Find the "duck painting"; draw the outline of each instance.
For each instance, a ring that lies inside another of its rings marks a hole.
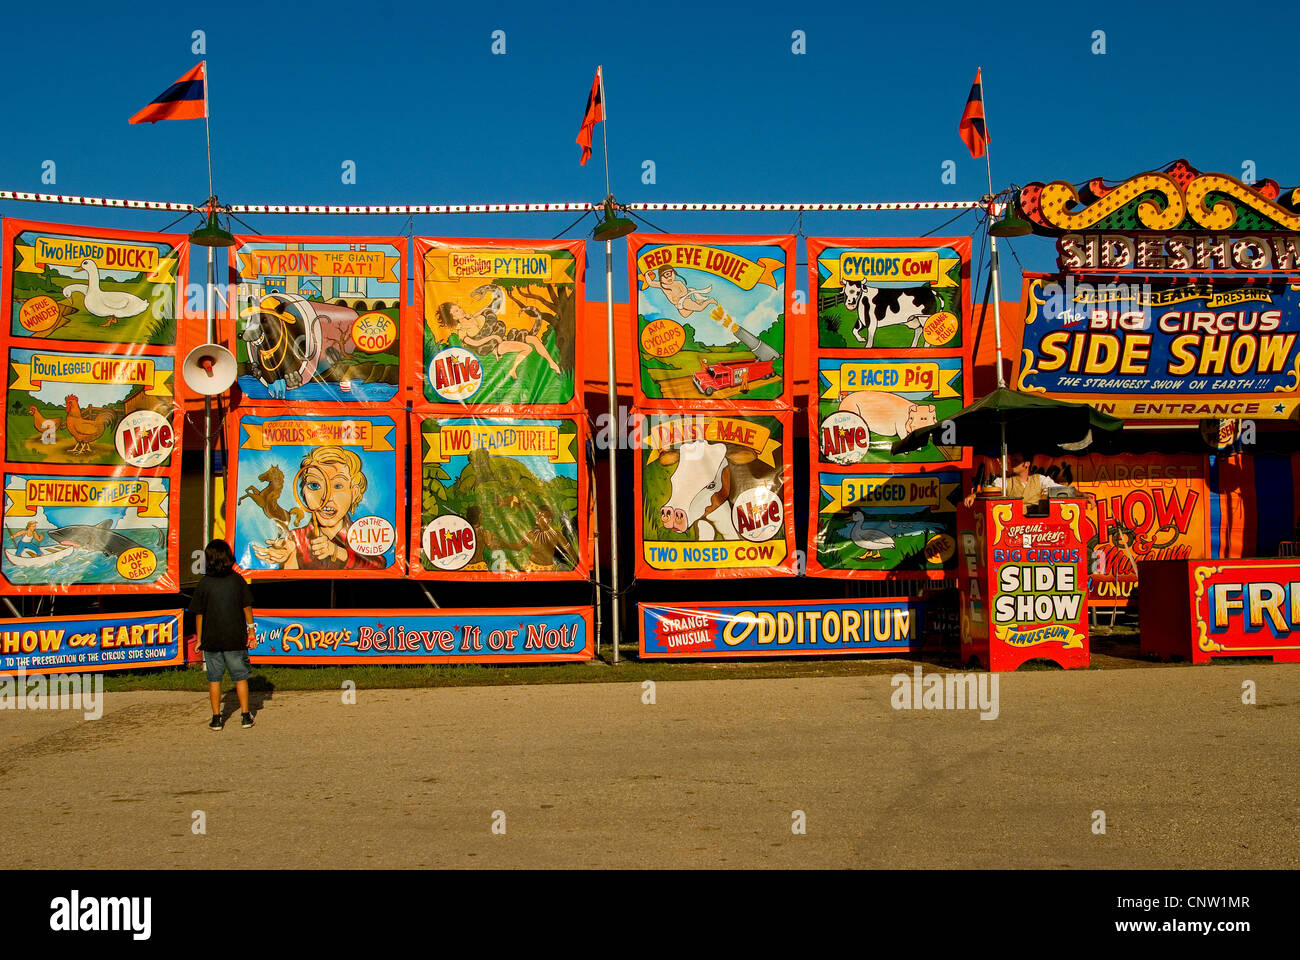
[[[98,266],[90,259],[84,259],[79,268],[86,273],[88,280],[87,284],[71,284],[63,288],[64,297],[70,297],[75,293],[83,293],[85,310],[95,316],[107,318],[100,326],[110,326],[115,324],[121,319],[130,319],[144,312],[149,306],[148,301],[129,293],[118,291],[107,291],[100,288]]]
[[[929,528],[923,526],[903,524],[892,521],[873,520],[869,522],[861,510],[855,510],[852,514],[852,522],[841,526],[836,532],[843,538],[852,542],[864,551],[858,560],[881,559],[881,551],[894,548],[896,537],[929,533]]]

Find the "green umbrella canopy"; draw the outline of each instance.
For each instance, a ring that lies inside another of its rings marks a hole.
[[[1116,431],[1123,427],[1123,420],[1105,414],[1088,405],[1063,402],[1038,394],[1019,392],[1006,387],[999,387],[992,392],[946,420],[917,430],[895,442],[890,449],[896,454],[922,449],[927,443],[1000,449],[1005,439],[1006,447],[1025,454],[1053,452],[1064,445],[1083,441],[1090,431]],[[954,427],[950,438],[944,432],[950,422]],[[941,444],[940,439],[951,442]]]

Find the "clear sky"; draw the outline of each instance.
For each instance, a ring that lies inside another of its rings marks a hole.
[[[975,67],[983,67],[995,184],[1127,176],[1184,156],[1197,167],[1241,176],[1247,162],[1285,187],[1297,184],[1297,131],[1281,109],[1294,78],[1293,6],[1281,4],[1007,3],[758,3],[668,0],[654,3],[413,3],[379,0],[298,4],[238,1],[137,6],[76,3],[6,5],[0,96],[6,128],[0,159],[0,189],[199,202],[208,194],[201,120],[127,126],[127,119],[201,58],[209,60],[214,169],[219,197],[230,203],[459,203],[599,200],[604,190],[599,126],[593,160],[580,168],[575,138],[596,63],[605,65],[612,190],[623,201],[855,201],[976,199],[987,190],[984,161],[970,158],[956,131]],[[574,218],[558,215],[416,217],[416,235],[551,237]],[[937,227],[951,214],[805,214],[800,229],[809,236],[914,236]],[[667,213],[650,216],[655,225],[674,232],[789,233],[798,227],[795,215]],[[167,226],[169,215],[0,202],[2,215],[149,230]],[[406,234],[406,218],[250,217],[259,232]],[[1028,269],[1051,268],[1052,243],[1032,237],[1014,243]],[[603,296],[602,250],[591,244],[588,295]],[[970,234],[976,223],[972,213],[945,232]],[[615,299],[626,300],[625,264],[620,262]],[[342,183],[343,162],[355,162],[356,184]],[[56,184],[42,184],[44,161],[53,161]],[[1019,268],[1008,254],[1003,279],[1014,282]],[[504,31],[505,54],[493,54],[494,31]],[[953,160],[956,183],[943,183],[944,162]],[[793,53],[795,31],[803,31],[806,53]],[[205,54],[192,52],[197,30],[204,31]],[[643,182],[644,161],[654,161],[654,183]]]

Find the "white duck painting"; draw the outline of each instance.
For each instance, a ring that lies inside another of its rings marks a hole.
[[[862,511],[856,510],[851,513],[852,522],[841,526],[836,532],[843,538],[852,542],[864,551],[859,560],[881,558],[881,551],[894,548],[896,538],[900,536],[909,536],[929,533],[929,528],[922,525],[901,523],[876,519],[868,521]]]
[[[144,312],[149,306],[149,302],[135,295],[120,291],[109,291],[101,289],[97,265],[90,258],[82,261],[80,267],[86,274],[89,281],[85,284],[71,284],[63,288],[64,296],[69,298],[75,293],[83,293],[85,310],[95,316],[107,318],[101,326],[112,326],[122,319],[130,319]]]

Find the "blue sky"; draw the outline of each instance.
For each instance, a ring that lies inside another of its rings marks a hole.
[[[1293,77],[1292,17],[1285,5],[964,3],[804,4],[740,2],[417,4],[385,0],[296,4],[230,2],[124,8],[85,3],[11,5],[4,14],[8,55],[0,63],[0,101],[8,126],[0,159],[0,189],[199,202],[208,193],[201,120],[130,126],[125,120],[197,61],[191,33],[203,29],[210,68],[214,169],[219,196],[232,203],[453,203],[594,200],[604,195],[599,129],[592,161],[580,168],[574,140],[595,66],[605,64],[613,190],[621,200],[817,201],[974,199],[986,191],[984,160],[972,160],[957,136],[957,125],[976,66],[983,66],[995,183],[1127,176],[1184,156],[1196,166],[1240,176],[1245,162],[1287,187],[1297,184],[1297,134],[1280,109]],[[554,236],[574,218],[558,215],[417,217],[414,232],[433,236]],[[949,214],[805,214],[802,233],[827,236],[912,236],[936,228]],[[795,215],[661,213],[650,219],[674,233],[792,233]],[[3,216],[150,230],[166,226],[169,215],[0,202]],[[406,233],[406,218],[260,217],[248,221],[262,233]],[[1014,247],[1028,269],[1048,269],[1054,261],[1050,240],[1023,238]],[[602,250],[591,244],[588,296],[603,297]],[[615,299],[628,298],[621,243]],[[342,163],[356,163],[356,184],[342,183]],[[1003,279],[1014,283],[1019,266],[1006,254]],[[956,184],[941,182],[945,160],[955,162]],[[55,185],[40,182],[46,160],[55,162]],[[505,55],[491,53],[496,30],[505,31]],[[791,52],[795,30],[804,31],[806,54]],[[951,228],[967,235],[975,228],[972,213]],[[641,182],[646,160],[655,162],[655,184]],[[1105,33],[1105,54],[1092,53],[1098,29]]]

